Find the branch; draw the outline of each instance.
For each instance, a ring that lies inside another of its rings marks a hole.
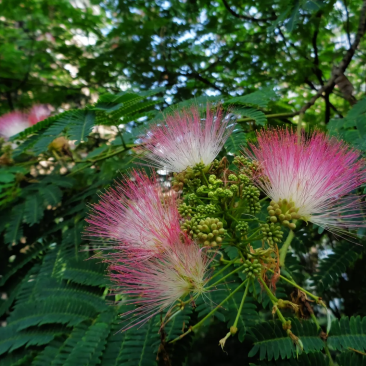
[[[338,67],[340,72],[344,73],[351,61],[360,42],[362,37],[365,33],[366,29],[366,0],[364,0],[362,8],[360,14],[360,19],[358,28],[356,36],[354,41],[351,47],[347,51]],[[331,93],[335,86],[335,81],[337,74],[332,73],[332,75],[325,85],[319,89],[315,96],[312,97],[309,102],[308,102],[301,108],[300,113],[302,114],[313,105],[319,97],[323,95],[323,93]]]
[[[10,91],[7,91],[5,92],[8,103],[10,110],[14,110],[14,105],[12,100],[11,93]]]
[[[344,0],[344,5],[345,7],[347,20],[346,21],[346,29],[347,37],[349,45],[350,48],[351,46],[350,30],[349,13],[347,3],[347,2],[348,1]]]
[[[317,15],[318,21],[312,39],[312,43],[314,51],[314,73],[318,79],[319,82],[323,87],[324,83],[322,77],[322,72],[319,68],[319,57],[318,52],[317,39],[319,32],[320,23],[322,15],[322,12],[318,12]]]
[[[211,86],[214,89],[221,92],[222,93],[224,93],[222,89],[218,87],[213,83],[207,79],[201,76],[198,72],[193,72],[195,73],[191,74],[192,76],[201,81],[207,85]]]
[[[335,106],[329,101],[329,106],[330,104],[331,109],[333,109],[333,111],[337,113],[337,115],[341,118],[343,118],[343,116]],[[313,90],[317,91],[316,87],[314,85],[311,81],[306,78],[305,81],[306,84]],[[320,96],[325,99],[325,96],[323,95]]]
[[[191,72],[192,73],[180,73],[180,75],[185,76],[189,78],[194,78],[200,81],[216,90],[222,92],[220,93],[224,93],[224,91],[209,80],[201,76],[200,72],[195,70],[192,64],[188,63],[187,62],[187,66],[190,68]]]
[[[265,18],[259,19],[251,16],[243,15],[237,13],[233,10],[230,7],[226,0],[222,0],[223,3],[226,9],[235,17],[241,19],[243,19],[256,22],[265,22],[269,21],[276,20],[276,17]]]

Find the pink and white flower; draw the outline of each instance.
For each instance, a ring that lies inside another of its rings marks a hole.
[[[161,124],[156,125],[152,128],[144,142],[144,149],[147,153],[146,160],[156,167],[168,170],[172,172],[181,172],[188,168],[196,165],[202,163],[207,166],[212,162],[219,153],[234,127],[234,125],[228,117],[223,117],[222,111],[219,107],[213,112],[208,104],[205,119],[202,119],[198,108],[194,107],[180,111],[176,111],[174,114],[166,116],[165,121]]]
[[[7,139],[21,132],[35,124],[50,116],[50,111],[48,107],[44,105],[34,105],[28,114],[23,113],[18,111],[10,112],[1,116],[0,119],[0,135],[4,136]]]
[[[170,310],[175,304],[179,304],[179,300],[184,301],[189,295],[192,302],[205,291],[205,286],[209,279],[209,272],[208,268],[210,261],[204,253],[195,243],[190,241],[187,237],[183,237],[183,241],[179,240],[175,241],[172,245],[163,252],[156,256],[144,261],[137,261],[126,264],[123,257],[120,253],[116,253],[108,259],[111,277],[116,286],[116,292],[127,296],[126,304],[131,304],[137,307],[123,314],[122,317],[135,316],[123,330],[128,329],[135,325],[142,324],[149,320],[153,316],[165,310]]]
[[[360,209],[363,204],[360,197],[351,193],[365,182],[365,162],[360,158],[361,154],[335,138],[331,138],[320,132],[315,132],[307,139],[304,134],[300,137],[294,132],[283,129],[271,129],[258,132],[258,143],[250,145],[252,151],[246,150],[246,154],[259,162],[263,175],[256,178],[256,184],[276,203],[287,201],[293,209],[297,216],[306,221],[312,222],[331,231],[340,233],[343,229],[361,227],[365,225],[361,216]]]
[[[10,112],[1,116],[0,119],[0,135],[1,135],[8,139],[10,137],[21,132],[27,128],[31,126],[28,120],[26,115],[17,111],[13,111],[15,112]]]
[[[28,115],[28,119],[30,124],[33,125],[49,117],[51,112],[49,106],[40,104],[38,105],[34,105],[31,109]]]
[[[129,255],[136,255],[140,258],[157,254],[163,249],[178,239],[181,232],[177,207],[176,196],[174,192],[164,193],[155,176],[147,177],[143,172],[133,171],[131,176],[124,176],[122,181],[102,194],[99,203],[94,205],[87,221],[90,225],[87,229],[87,235],[107,249],[113,247],[123,251]]]

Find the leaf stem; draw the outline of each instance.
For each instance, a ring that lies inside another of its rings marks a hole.
[[[250,281],[248,281],[246,288],[244,292],[243,297],[241,301],[241,303],[239,307],[237,315],[233,325],[235,327],[237,327],[238,322],[240,317],[246,297],[247,296],[250,283]]]
[[[266,115],[267,120],[269,118],[287,117],[293,117],[299,114],[299,112],[293,112],[291,113],[286,113],[270,114]],[[238,123],[252,121],[255,119],[249,117],[247,118],[242,118],[237,120]]]
[[[293,231],[291,229],[285,241],[285,242],[281,248],[280,251],[280,266],[283,267],[285,266],[285,260],[287,253],[287,252],[292,241],[295,236]]]
[[[333,366],[334,364],[333,360],[328,347],[326,342],[324,342],[324,348],[325,352],[329,359],[329,366]]]
[[[300,286],[294,282],[281,275],[280,274],[280,278],[284,280],[295,287],[299,289],[314,299],[318,302],[319,302],[320,298],[314,295]],[[271,269],[269,268],[265,268],[273,273],[275,272]]]
[[[315,324],[316,324],[318,332],[320,329],[321,331],[321,328],[319,323],[315,315],[313,314],[315,313],[311,313],[310,315]]]
[[[244,265],[240,266],[233,271],[228,274],[217,281],[213,284],[207,287],[206,289],[209,289],[224,281],[227,278],[237,272],[244,267],[242,266]]]
[[[179,340],[185,336],[186,335],[193,331],[198,327],[207,319],[213,315],[222,305],[232,297],[233,297],[235,293],[239,291],[246,283],[249,280],[246,280],[241,284],[227,297],[216,307],[200,321],[196,324],[193,326],[189,328],[190,329],[178,337],[168,343],[173,343]]]
[[[213,275],[210,280],[211,280],[216,277],[216,276],[220,274],[225,270],[232,264],[237,260],[240,258],[238,257],[236,257],[236,258],[230,261],[228,261],[226,265],[220,270]],[[225,260],[220,260],[223,261]]]

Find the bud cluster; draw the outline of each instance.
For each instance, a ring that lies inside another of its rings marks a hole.
[[[268,242],[271,246],[277,243],[281,242],[283,235],[280,225],[274,224],[275,223],[272,223],[268,224],[262,224],[260,225],[262,234],[264,238],[264,240]]]
[[[280,222],[282,225],[291,229],[295,229],[296,227],[295,223],[289,221],[292,220],[296,220],[300,218],[300,215],[297,213],[298,209],[296,209],[294,203],[290,202],[285,199],[281,200],[281,199],[277,202],[271,201],[270,205],[267,209],[270,217],[270,221],[273,223]]]
[[[245,273],[247,277],[251,278],[255,278],[255,276],[259,274],[261,270],[261,265],[257,259],[254,259],[252,263],[250,260],[246,260],[243,266],[244,266],[244,270],[243,273]]]
[[[248,232],[249,228],[249,224],[247,222],[243,221],[242,221],[238,223],[237,222],[236,229],[243,235],[244,235]]]
[[[197,188],[201,184],[200,175],[201,175],[200,171],[188,168],[188,169],[180,173],[174,173],[172,183],[172,187],[176,192],[183,190],[184,186]]]
[[[204,219],[195,217],[191,220],[186,222],[182,225],[183,230],[195,238],[199,238],[197,239],[206,246],[216,246],[222,243],[224,235],[226,234],[226,230],[223,227],[223,223],[219,219],[215,218],[208,218]]]
[[[213,215],[217,213],[217,209],[215,205],[211,204],[206,204],[208,205],[198,205],[196,208],[197,212],[201,215],[204,216],[208,216]]]
[[[197,163],[196,165],[192,167],[194,173],[199,174],[203,171],[206,167],[204,163]]]
[[[249,185],[243,188],[243,198],[245,198],[246,199],[248,203],[249,213],[253,214],[258,213],[261,209],[261,207],[259,203],[259,199],[260,193],[259,189],[252,185]]]
[[[207,194],[208,198],[212,199],[213,200],[217,200],[221,198],[231,198],[233,195],[233,191],[227,188],[223,188],[223,184],[224,184],[222,179],[218,179],[215,174],[211,174],[208,179],[208,185],[204,185],[200,186],[197,190],[197,194]]]
[[[234,159],[233,163],[239,167],[240,169],[240,173],[249,177],[252,178],[259,169],[259,163],[256,161],[252,161],[248,158],[243,156],[236,156]]]
[[[193,216],[194,211],[192,206],[187,205],[186,203],[183,203],[178,206],[178,210],[179,214],[183,217],[185,217],[189,216],[189,217]]]

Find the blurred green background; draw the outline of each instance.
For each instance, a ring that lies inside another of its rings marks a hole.
[[[251,304],[243,316],[247,326],[243,343],[232,336],[223,352],[217,343],[226,333],[231,310],[237,305],[234,301],[200,331],[171,347],[166,341],[180,335],[183,326],[193,323],[210,309],[211,303],[199,304],[199,311],[186,310],[167,326],[165,337],[158,334],[158,317],[139,329],[115,334],[122,326],[118,317],[119,305],[109,306],[107,301],[119,300],[109,295],[110,284],[105,276],[105,265],[94,260],[84,261],[93,254],[84,250],[88,244],[83,238],[84,219],[89,205],[98,199],[97,192],[107,187],[121,173],[138,166],[139,157],[136,148],[141,134],[162,117],[161,112],[192,103],[219,102],[238,117],[238,126],[221,154],[231,159],[249,139],[254,139],[256,130],[268,126],[297,126],[300,113],[304,130],[321,129],[342,138],[353,146],[366,152],[366,78],[365,1],[357,0],[242,0],[1,0],[0,5],[0,116],[14,110],[27,111],[34,104],[46,104],[52,111],[52,116],[31,127],[9,141],[1,139],[0,168],[0,365],[5,365],[173,365],[201,366],[258,365],[327,365],[326,361],[316,352],[287,360],[267,361],[247,356],[257,338],[248,329],[271,317],[265,297],[260,305]],[[321,295],[330,307],[330,317],[336,322],[343,316],[365,316],[366,287],[364,238],[355,244],[338,239],[311,224],[298,230],[288,266],[299,283]],[[339,364],[365,365],[364,356],[349,351],[341,354]],[[359,343],[366,345],[366,331],[359,333]],[[277,289],[290,296],[292,287],[282,286]],[[324,326],[328,317],[316,308]],[[340,346],[331,352],[347,351],[347,347]]]

